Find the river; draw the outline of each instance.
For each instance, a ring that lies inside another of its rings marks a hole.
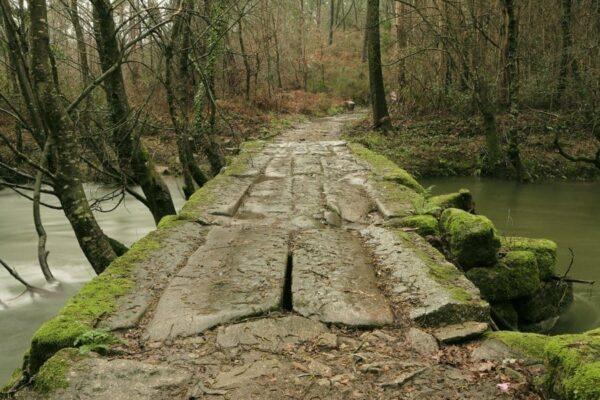
[[[592,286],[577,284],[575,288],[576,300],[561,318],[555,328],[553,333],[580,332],[592,329],[600,326],[600,183],[549,182],[524,185],[508,181],[472,177],[454,178],[421,179],[424,186],[433,186],[432,193],[437,194],[453,192],[463,188],[470,189],[474,197],[477,212],[490,218],[502,234],[513,236],[521,236],[552,239],[558,243],[558,273],[564,272],[569,264],[571,259],[569,248],[573,249],[575,255],[573,267],[568,275],[573,278],[596,281],[596,285]]]
[[[18,271],[21,276],[35,286],[51,289],[51,295],[33,298],[26,294],[17,298],[23,291],[23,287],[10,277],[4,269],[0,268],[0,386],[6,382],[14,368],[20,365],[23,354],[29,346],[31,337],[40,324],[55,315],[64,304],[82,285],[93,277],[94,273],[77,244],[76,240],[64,215],[61,211],[43,208],[43,222],[48,235],[47,248],[50,252],[49,263],[55,276],[60,282],[59,287],[48,287],[45,283],[37,262],[37,238],[33,225],[31,203],[9,190],[0,190],[0,257]],[[128,197],[123,205],[112,213],[95,213],[102,228],[109,235],[129,246],[154,228],[153,218],[147,209],[140,203]],[[178,210],[184,201],[176,179],[169,179],[168,183]],[[91,185],[85,188],[88,193],[97,197],[110,191],[106,188]],[[54,199],[44,198],[50,202]]]
[[[425,185],[435,185],[432,192],[441,193],[455,191],[463,187],[470,189],[475,197],[478,212],[489,216],[503,234],[551,238],[559,243],[559,263],[562,268],[569,263],[569,246],[576,254],[575,263],[570,275],[576,278],[600,281],[600,184],[567,183],[559,182],[529,185],[521,185],[510,182],[473,178],[423,179]],[[43,220],[49,235],[50,264],[61,285],[57,288],[52,288],[53,296],[31,298],[28,294],[15,299],[23,290],[4,270],[0,270],[0,298],[7,306],[0,305],[0,384],[5,382],[13,369],[21,363],[23,353],[27,350],[32,335],[42,322],[52,317],[73,294],[87,281],[93,277],[93,273],[77,244],[64,215],[58,211],[43,209]],[[35,285],[45,287],[36,259],[37,238],[32,223],[31,204],[10,191],[4,189],[0,194],[0,256],[18,270],[21,275]],[[103,229],[111,236],[129,245],[154,228],[152,217],[140,203],[129,199],[113,213],[98,213],[97,217]],[[600,284],[593,287],[577,285],[575,303],[561,319],[556,332],[578,332],[600,326]],[[176,180],[170,180],[169,184],[178,208],[184,203]],[[105,188],[90,186],[87,190],[96,196],[106,192]]]

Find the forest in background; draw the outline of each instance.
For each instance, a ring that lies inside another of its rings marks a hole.
[[[63,209],[83,250],[96,272],[100,272],[126,248],[102,232],[93,215],[106,200],[123,199],[126,193],[145,204],[157,223],[165,216],[175,213],[172,198],[157,165],[167,166],[183,178],[186,197],[220,171],[243,140],[272,134],[300,114],[325,115],[343,110],[344,100],[374,107],[373,121],[349,129],[347,136],[389,155],[412,172],[438,174],[471,173],[528,180],[549,176],[559,165],[590,165],[575,171],[577,177],[590,175],[600,163],[598,112],[600,93],[600,2],[596,0],[537,2],[494,1],[300,0],[193,1],[97,0],[0,0],[2,72],[0,76],[0,173],[2,184],[34,202],[34,219],[41,238],[45,236],[38,209],[42,206]],[[112,193],[100,199],[88,199],[82,184],[90,178],[114,185]],[[40,239],[39,263],[44,264],[44,240]],[[437,166],[444,163],[452,165],[420,170],[418,163]],[[44,203],[41,194],[54,196],[58,202]],[[456,163],[465,159],[474,161],[465,167]]]

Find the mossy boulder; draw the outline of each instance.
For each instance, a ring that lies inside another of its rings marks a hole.
[[[369,165],[372,172],[385,180],[392,181],[408,187],[421,194],[425,194],[425,190],[410,173],[403,169],[383,155],[376,153],[357,143],[349,143],[348,146],[356,157],[364,161]]]
[[[496,319],[500,318],[500,325],[506,325],[506,329],[516,330],[518,327],[518,314],[512,302],[507,301],[491,304],[492,316]]]
[[[451,255],[460,266],[466,269],[491,265],[495,264],[497,260],[497,254],[500,247],[500,241],[493,223],[487,218],[483,216],[474,215],[462,210],[454,208],[448,208],[442,214],[440,220],[440,225],[441,231],[448,245]]]
[[[399,224],[400,226],[410,228],[414,228],[418,234],[422,236],[439,235],[439,231],[438,220],[434,217],[430,215],[416,215],[412,216],[406,217],[400,219]]]
[[[76,349],[71,348],[61,350],[44,363],[35,377],[34,382],[34,387],[37,393],[48,394],[61,389],[65,389],[69,386],[68,379],[68,374],[71,367],[75,363],[85,357]]]
[[[520,237],[501,237],[502,246],[503,251],[523,250],[530,251],[534,253],[536,257],[540,274],[540,279],[547,280],[553,275],[557,259],[557,244],[551,240],[545,239],[536,239]]]
[[[566,400],[598,400],[600,396],[600,328],[582,334],[560,335],[551,337],[537,334],[513,332],[496,332],[488,335],[492,338],[498,340],[528,356],[544,360],[547,369],[542,384],[542,389],[549,398],[558,398]]]
[[[443,210],[450,208],[455,208],[470,212],[474,210],[474,203],[473,198],[469,190],[465,189],[461,189],[459,192],[434,196],[429,199],[429,204],[434,207]]]
[[[573,289],[571,284],[561,281],[551,281],[542,283],[541,287],[531,296],[518,299],[514,301],[514,305],[519,317],[520,322],[527,324],[535,323],[546,320],[553,317],[559,316],[573,301]]]
[[[473,268],[467,271],[466,275],[479,289],[483,298],[491,302],[501,302],[527,296],[532,296],[540,288],[540,282],[536,259],[532,252],[524,251],[515,251],[507,254],[496,266],[492,267]]]

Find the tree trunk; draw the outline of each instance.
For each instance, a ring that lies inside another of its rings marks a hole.
[[[328,44],[331,46],[333,43],[334,36],[335,20],[335,0],[330,0],[330,4],[329,23],[329,29]]]
[[[147,200],[149,208],[157,224],[164,216],[177,214],[167,186],[155,169],[153,162],[135,130],[134,124],[130,122],[131,112],[124,84],[121,66],[118,66],[105,80],[103,85],[107,99],[110,121],[112,125],[112,138],[119,161],[120,167],[124,174],[131,173],[136,184],[140,185]],[[113,8],[108,0],[92,0],[94,25],[94,33],[100,59],[101,69],[105,73],[122,60],[113,15]],[[123,182],[125,186],[131,182]]]
[[[55,174],[53,187],[61,203],[64,212],[71,224],[81,248],[97,273],[100,273],[117,257],[109,242],[97,223],[87,201],[77,166],[78,156],[80,152],[74,130],[62,105],[62,100],[51,78],[50,51],[47,18],[46,0],[34,0],[30,3],[30,33],[31,73],[34,93],[39,100],[38,112],[48,139],[52,142],[51,157]]]
[[[509,112],[510,120],[508,135],[508,157],[516,173],[517,179],[522,180],[526,180],[526,172],[521,160],[519,145],[518,128],[519,109],[517,95],[518,95],[519,81],[517,65],[518,25],[515,13],[515,7],[514,0],[502,0],[504,21],[505,39],[503,46],[504,58],[505,62],[507,94],[507,104]]]
[[[245,76],[245,98],[248,102],[250,100],[251,88],[251,80],[252,74],[251,67],[249,61],[249,57],[246,52],[245,44],[243,34],[242,15],[240,15],[237,22],[238,28],[238,35],[240,50],[242,57],[244,66]]]
[[[379,0],[368,0],[366,26],[367,32],[368,54],[370,89],[373,123],[375,128],[386,131],[391,128],[391,122],[387,106],[381,60],[381,54],[379,16]]]
[[[570,67],[573,76],[577,81],[579,78],[579,71],[578,64],[573,55],[573,41],[571,29],[572,21],[572,0],[562,0],[561,5],[562,5],[561,28],[562,46],[560,60],[560,66],[558,79],[558,83],[555,96],[558,101],[563,101],[563,96],[567,86],[567,81]]]

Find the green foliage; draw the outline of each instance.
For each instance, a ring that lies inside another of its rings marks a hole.
[[[557,244],[551,240],[545,239],[536,239],[520,237],[501,237],[502,248],[506,251],[517,250],[524,250],[533,252],[536,257],[540,274],[540,279],[545,280],[549,279],[554,273],[557,257]]]
[[[104,355],[108,353],[110,345],[118,343],[119,341],[116,337],[107,330],[92,330],[84,333],[77,338],[73,344],[76,347],[78,347],[81,354],[86,354],[90,352],[95,352]]]

